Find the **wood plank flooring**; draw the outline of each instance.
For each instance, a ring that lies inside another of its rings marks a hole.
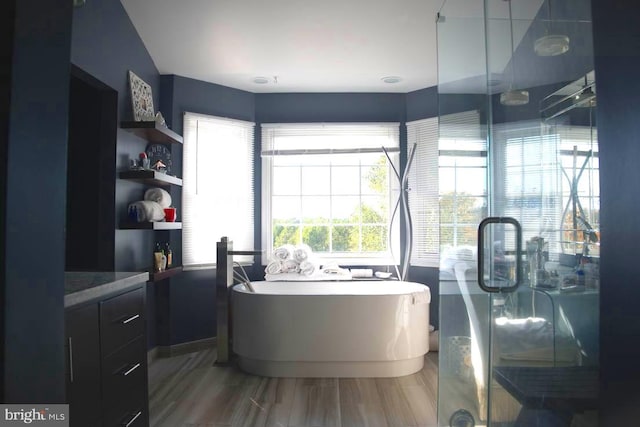
[[[416,374],[397,378],[267,378],[246,374],[234,367],[214,366],[215,349],[155,360],[149,367],[150,416],[152,427],[219,427],[223,426],[270,427],[437,427],[436,411],[437,399],[438,353],[428,353],[425,357],[425,368]]]

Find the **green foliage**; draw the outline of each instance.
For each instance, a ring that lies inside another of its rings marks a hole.
[[[440,196],[440,242],[441,246],[474,245],[477,243],[477,225],[486,215],[486,206],[477,206],[479,198],[463,193],[447,193]],[[452,227],[455,223],[456,227]]]
[[[382,195],[386,195],[388,191],[388,171],[387,160],[385,156],[381,155],[376,164],[367,172],[366,178],[368,182],[369,187],[377,193]]]
[[[293,225],[301,221],[297,219],[274,219],[273,236],[275,248],[284,244],[300,244],[300,234],[302,242],[310,246],[314,252],[328,252],[330,249],[335,252],[357,252],[361,250],[367,252],[381,252],[386,250],[388,238],[387,218],[388,170],[387,162],[385,156],[381,156],[376,164],[368,170],[365,177],[369,187],[381,196],[374,200],[370,197],[366,197],[372,205],[365,203],[355,209],[348,218],[335,218],[331,221],[327,218],[302,218],[302,225]]]
[[[307,244],[314,252],[325,252],[329,251],[329,226],[322,226],[316,225],[314,226],[304,226],[302,230],[302,238],[303,242]]]
[[[295,245],[300,243],[299,239],[298,228],[297,226],[289,226],[276,224],[273,229],[274,247],[278,247],[287,244],[293,244]]]
[[[352,238],[358,231],[358,227],[354,226],[334,226],[332,229],[332,245],[333,251],[340,252],[353,252],[358,250],[358,243],[357,239]]]

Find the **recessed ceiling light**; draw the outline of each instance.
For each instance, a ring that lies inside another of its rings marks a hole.
[[[381,79],[384,83],[391,84],[399,83],[401,80],[402,82],[402,78],[398,76],[386,76]]]
[[[528,104],[529,100],[529,92],[525,90],[511,90],[501,93],[500,98],[500,104],[507,106],[519,106]]]
[[[539,56],[557,56],[566,53],[570,48],[570,40],[568,36],[559,34],[553,34],[541,37],[536,40],[534,44],[534,51]]]
[[[267,84],[269,81],[269,79],[265,77],[255,77],[253,80],[254,83],[259,84]]]

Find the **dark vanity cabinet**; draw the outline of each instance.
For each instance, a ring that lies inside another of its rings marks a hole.
[[[70,423],[72,427],[88,427],[95,426],[114,427],[119,426],[140,427],[149,425],[148,404],[147,363],[145,324],[145,289],[141,283],[140,286],[114,293],[85,304],[66,308],[66,329],[68,354],[67,363],[67,393],[70,406]]]
[[[101,377],[100,364],[95,362],[100,360],[100,344],[98,304],[92,304],[87,306],[75,309],[68,309],[65,314],[67,355],[67,397],[70,404],[70,416],[73,426],[101,426]]]

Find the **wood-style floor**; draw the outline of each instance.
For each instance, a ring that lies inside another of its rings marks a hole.
[[[396,378],[268,378],[249,375],[234,367],[214,366],[215,349],[155,360],[149,368],[150,418],[152,427],[216,427],[220,426],[301,427],[405,427],[410,426],[437,427],[436,411],[437,399],[438,353],[428,353],[425,357],[425,368],[414,375]]]

